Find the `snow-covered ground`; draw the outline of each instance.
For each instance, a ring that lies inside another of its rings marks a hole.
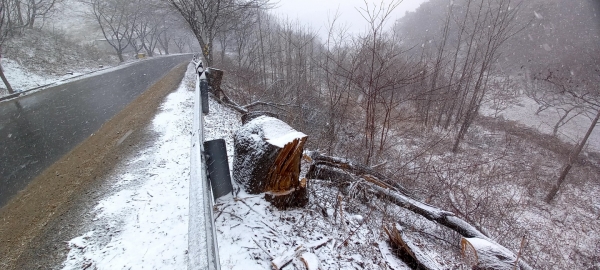
[[[190,89],[189,78],[194,76],[191,64],[186,74],[186,78],[177,90],[169,95],[161,106],[160,110],[148,128],[158,134],[155,142],[135,155],[123,160],[112,173],[106,175],[110,179],[116,179],[111,195],[101,200],[95,208],[95,223],[104,225],[101,229],[93,230],[69,241],[70,251],[62,269],[85,269],[93,266],[98,269],[185,269],[187,265],[188,191],[192,115],[194,92]]]
[[[2,67],[9,82],[15,92],[21,92],[40,87],[59,84],[69,79],[92,71],[91,69],[87,69],[75,71],[71,74],[66,74],[62,76],[34,73],[24,67],[16,61],[8,58],[2,58]],[[0,87],[4,88],[3,83]]]
[[[411,239],[427,252],[431,259],[446,268],[465,269],[455,243],[433,237],[443,233],[439,226],[407,210],[373,197],[368,197],[357,187],[347,187],[348,194],[341,193],[337,185],[329,181],[311,180],[309,184],[310,203],[305,208],[282,211],[273,207],[260,195],[250,195],[241,191],[235,195],[227,195],[217,200],[214,211],[221,265],[223,269],[269,269],[287,255],[293,259],[282,269],[411,269],[395,256],[380,228],[385,225],[399,223],[406,227]],[[149,128],[157,134],[156,141],[135,155],[123,160],[107,178],[115,179],[112,193],[101,200],[94,209],[93,229],[69,241],[70,251],[62,269],[185,269],[187,265],[188,232],[189,168],[194,78],[191,65],[179,89],[168,96]],[[240,118],[237,113],[210,100],[211,113],[205,117],[205,140],[224,138],[227,144],[230,168],[233,156],[233,134],[240,126]],[[546,228],[552,221],[553,214],[532,226],[528,220],[538,208],[533,204],[514,215],[522,215],[521,226],[534,232],[537,225],[540,238],[552,235],[570,235],[579,236],[586,222],[582,223],[578,229],[568,233],[552,232]],[[534,111],[518,110],[519,106],[513,106],[504,113],[530,121]],[[559,214],[567,203],[560,199]],[[526,107],[535,110],[533,103]],[[234,181],[234,189],[239,189]],[[307,170],[305,162],[303,172]]]
[[[539,106],[533,99],[525,96],[520,96],[514,101],[512,105],[507,108],[498,114],[505,119],[515,121],[527,127],[535,129],[544,134],[552,134],[554,126],[560,118],[559,113],[555,110],[549,109],[543,111],[536,115],[536,112]],[[557,135],[563,141],[573,144],[577,144],[585,134],[591,122],[590,118],[581,115],[576,117],[560,128]],[[587,149],[596,152],[600,152],[600,129],[596,128],[587,142]],[[481,111],[482,115],[490,116],[494,116],[494,110],[484,106]]]

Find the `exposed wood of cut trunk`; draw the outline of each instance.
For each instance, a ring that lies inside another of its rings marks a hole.
[[[300,169],[300,164],[304,147],[307,137],[296,139],[284,146],[279,152],[269,172],[267,179],[266,192],[267,190],[266,199],[279,208],[284,208],[296,206],[302,206],[306,204],[308,199],[306,191],[306,179],[299,181]]]
[[[291,207],[302,207],[308,202],[307,183],[306,179],[300,179],[300,167],[304,146],[307,140],[307,136],[296,131],[280,120],[271,117],[261,116],[245,124],[236,134],[234,140],[235,155],[233,167],[233,177],[249,194],[256,194],[265,193],[265,199],[281,210]],[[273,132],[274,127],[280,132]],[[282,137],[292,134],[290,138]]]
[[[296,139],[284,146],[280,151],[269,173],[268,180],[267,189],[274,192],[287,191],[298,187],[298,181],[300,173],[300,164],[303,148],[306,141],[306,137],[300,139]]]

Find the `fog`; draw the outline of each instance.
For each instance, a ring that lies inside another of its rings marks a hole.
[[[325,37],[328,26],[336,13],[339,14],[338,24],[348,26],[348,32],[354,34],[359,33],[365,30],[367,26],[366,22],[361,16],[358,10],[365,7],[365,1],[372,7],[374,5],[381,6],[381,3],[388,5],[394,1],[390,0],[375,1],[377,0],[329,0],[325,1],[313,0],[300,1],[294,0],[280,0],[273,12],[273,13],[292,20],[298,20],[303,24],[312,27],[313,30],[318,30],[321,37]],[[428,0],[407,0],[401,2],[399,6],[392,12],[391,19],[386,27],[391,27],[394,21],[404,16],[406,12],[413,11]]]

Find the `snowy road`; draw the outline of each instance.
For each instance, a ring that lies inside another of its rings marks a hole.
[[[115,70],[58,86],[13,100],[0,103],[0,207],[4,206],[10,198],[27,185],[29,181],[97,130],[101,125],[120,111],[141,93],[175,66],[190,59],[191,55],[178,55],[167,57],[158,57],[122,67]]]

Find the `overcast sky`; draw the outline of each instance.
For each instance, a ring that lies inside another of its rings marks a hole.
[[[294,20],[297,19],[301,22],[311,25],[314,30],[318,30],[323,38],[327,30],[328,20],[328,16],[332,18],[338,9],[341,16],[338,21],[347,25],[350,27],[350,32],[355,33],[363,32],[366,26],[365,20],[361,17],[356,8],[365,6],[365,1],[372,5],[376,3],[379,6],[382,1],[388,5],[392,0],[279,0],[278,8],[272,11],[274,14]],[[395,20],[401,17],[408,11],[413,11],[422,3],[429,0],[405,0],[392,12],[392,19],[387,26],[389,29]]]

